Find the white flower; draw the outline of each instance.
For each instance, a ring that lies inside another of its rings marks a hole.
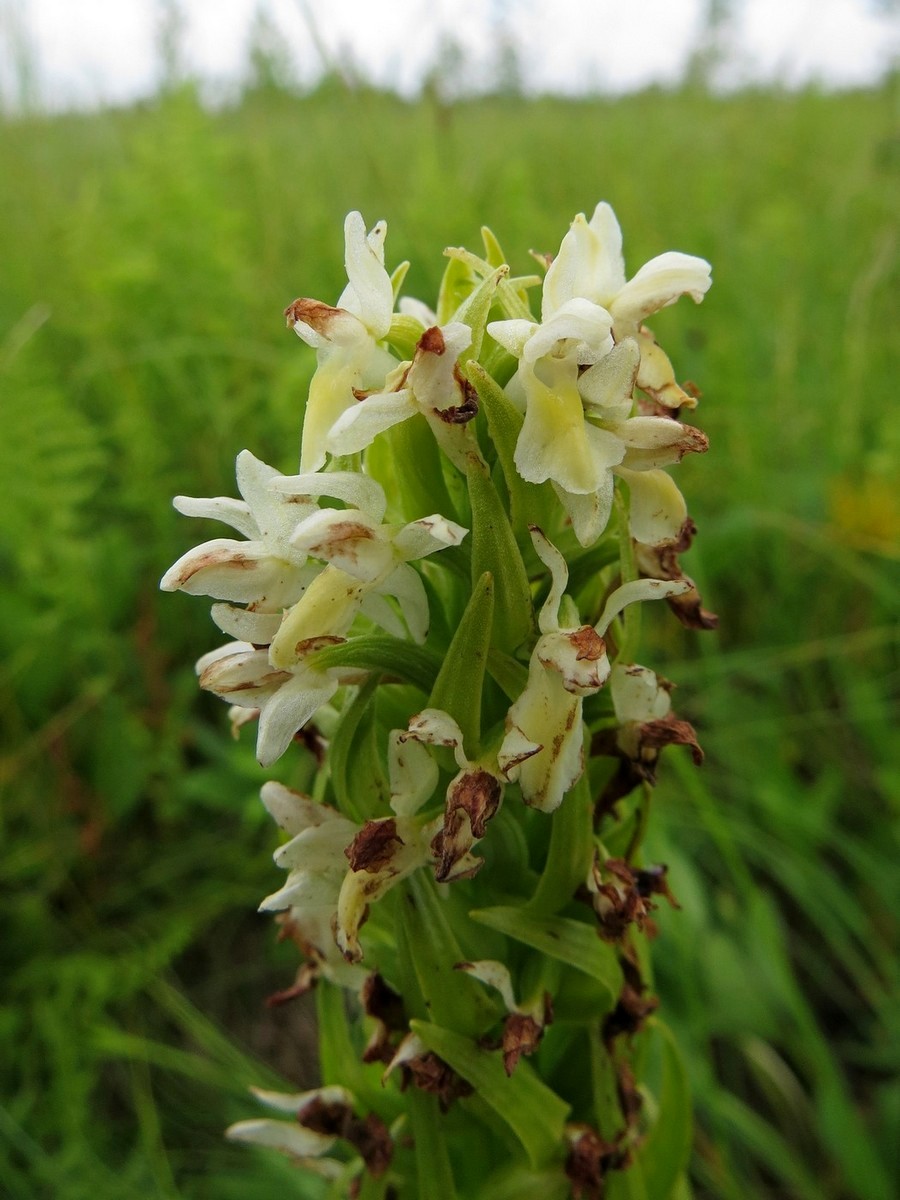
[[[380,221],[367,236],[361,213],[351,212],[345,220],[345,264],[349,281],[335,308],[308,298],[294,301],[285,314],[300,338],[317,350],[318,368],[311,383],[304,421],[300,471],[317,471],[326,461],[326,437],[339,416],[356,402],[356,393],[381,388],[387,375],[396,365],[396,359],[380,344],[390,329],[394,301],[391,279],[384,266],[385,221]]]
[[[633,493],[634,536],[655,545],[676,538],[686,513],[680,493],[660,468],[677,461],[689,450],[706,449],[706,438],[698,431],[658,417],[630,418],[634,386],[646,385],[651,394],[674,407],[690,400],[674,383],[670,363],[640,323],[643,317],[688,293],[698,302],[710,285],[708,262],[673,251],[655,258],[626,283],[621,250],[621,232],[609,204],[600,203],[589,225],[582,214],[576,217],[544,279],[540,324],[521,319],[490,322],[488,332],[519,361],[519,370],[510,385],[510,395],[524,406],[524,422],[513,457],[520,476],[530,483],[552,482],[582,545],[592,545],[608,523],[613,497],[613,474],[622,474]],[[634,476],[637,469],[649,475],[644,479]]]
[[[322,568],[308,563],[308,552],[291,539],[299,522],[319,512],[317,497],[326,495],[351,503],[377,505],[384,497],[378,485],[362,476],[340,472],[289,477],[290,490],[277,490],[287,479],[244,449],[236,459],[237,486],[243,499],[175,497],[174,506],[185,515],[222,521],[244,535],[247,540],[218,538],[203,543],[183,555],[163,576],[160,587],[247,605],[243,610],[232,603],[214,605],[212,615],[219,627],[236,639],[263,646],[270,643],[280,625],[282,609],[294,605]]]
[[[242,500],[221,497],[207,499],[179,496],[173,502],[177,510],[186,515],[222,521],[243,534],[247,541],[220,538],[205,542],[186,553],[163,576],[159,587],[167,591],[181,590],[196,595],[208,595],[218,599],[253,605],[256,610],[271,614],[297,601],[312,576],[304,569],[308,555],[291,544],[290,537],[299,520],[318,507],[308,496],[295,503],[270,490],[268,484],[281,474],[260,461],[247,449],[238,454],[236,466],[237,481]]]
[[[425,416],[441,446],[456,465],[465,471],[465,450],[453,435],[478,412],[472,387],[463,377],[457,365],[460,354],[471,344],[472,330],[460,321],[441,327],[434,325],[425,330],[417,345],[412,362],[401,364],[387,379],[385,389],[360,398],[359,402],[345,411],[334,424],[325,443],[332,454],[353,454],[369,445],[378,434],[419,413]]]
[[[275,864],[289,871],[285,885],[260,903],[260,911],[288,911],[288,933],[313,965],[315,973],[340,986],[357,989],[364,981],[365,973],[361,968],[348,964],[339,950],[334,937],[334,924],[341,887],[347,868],[345,851],[358,832],[358,826],[327,805],[320,803],[271,780],[262,786],[261,798],[267,810],[279,826],[292,837],[274,853]]]
[[[378,502],[370,509],[316,510],[299,523],[291,538],[292,547],[328,563],[298,602],[287,612],[270,647],[270,661],[275,667],[290,668],[299,660],[300,647],[312,638],[344,635],[360,611],[394,635],[403,638],[406,630],[384,597],[395,597],[412,639],[424,643],[428,626],[428,603],[421,577],[408,563],[460,543],[468,531],[437,513],[400,527],[380,524],[385,506],[384,493],[371,481]],[[278,481],[279,489],[288,490],[293,484],[289,478]]]
[[[497,759],[506,778],[518,781],[526,804],[552,813],[583,772],[582,698],[602,688],[611,673],[603,637],[613,620],[626,605],[643,599],[660,598],[687,590],[681,581],[639,580],[622,585],[611,594],[596,625],[561,627],[560,614],[569,573],[564,558],[539,530],[532,526],[532,539],[537,553],[552,575],[552,587],[539,616],[540,637],[531,656],[527,686],[507,714],[506,731]]]
[[[630,281],[626,280],[620,226],[609,203],[599,202],[589,223],[583,214],[577,215],[546,275],[543,290],[543,315],[557,311],[574,297],[581,297],[607,310],[612,319],[612,332],[616,341],[635,334],[646,316],[672,304],[685,294],[699,304],[711,284],[711,265],[701,258],[679,252],[665,252],[643,265]]]
[[[259,711],[256,753],[261,766],[268,767],[284,753],[294,736],[337,691],[342,685],[360,682],[366,674],[354,669],[337,667],[322,669],[313,665],[308,656],[328,645],[338,644],[344,639],[333,637],[310,638],[295,654],[295,661],[289,669],[273,668],[267,650],[243,641],[232,642],[203,656],[196,665],[200,686],[234,706]]]
[[[437,882],[447,882],[475,874],[484,861],[471,854],[471,849],[485,834],[487,824],[498,811],[503,796],[503,785],[495,758],[469,759],[464,750],[462,732],[456,722],[443,710],[425,709],[411,719],[407,730],[393,730],[390,736],[388,754],[392,809],[400,816],[415,814],[433,794],[439,779],[438,767],[427,746],[442,746],[453,751],[458,771],[446,789],[444,814],[429,826],[432,850],[437,860],[435,874]]]

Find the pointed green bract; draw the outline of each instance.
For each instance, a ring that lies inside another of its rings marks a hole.
[[[482,690],[493,626],[495,591],[493,576],[486,571],[474,585],[471,598],[456,630],[429,699],[429,707],[445,711],[456,721],[463,733],[466,751],[472,754],[481,741],[481,706]]]
[[[502,651],[510,653],[526,642],[536,628],[528,578],[507,514],[485,464],[473,455],[469,458],[467,475],[472,511],[472,561],[473,579],[485,571],[495,571],[496,595],[492,644]]]

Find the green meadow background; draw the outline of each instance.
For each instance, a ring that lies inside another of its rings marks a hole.
[[[623,222],[629,270],[668,248],[703,255],[714,263],[714,287],[700,309],[685,300],[652,322],[682,377],[696,381],[712,450],[677,472],[700,534],[684,564],[721,620],[718,633],[685,632],[664,612],[646,616],[647,661],[678,682],[677,710],[697,725],[708,759],[699,771],[679,747],[665,752],[649,855],[668,864],[681,911],[661,910],[654,962],[663,1009],[685,1052],[694,1091],[696,1136],[692,1175],[697,1200],[890,1200],[898,1188],[897,819],[900,765],[891,743],[896,688],[897,482],[897,214],[900,171],[897,82],[850,94],[748,92],[716,99],[699,87],[579,101],[501,96],[449,102],[433,87],[414,103],[329,79],[306,96],[264,85],[211,112],[188,84],[124,111],[0,118],[0,681],[3,931],[0,956],[0,1193],[11,1200],[247,1199],[307,1194],[297,1172],[277,1157],[222,1142],[222,1127],[254,1113],[247,1084],[311,1086],[317,1076],[307,1003],[267,1010],[263,998],[291,981],[296,960],[255,905],[281,882],[270,858],[277,837],[261,807],[251,737],[231,741],[222,703],[198,693],[191,663],[220,640],[203,601],[157,593],[159,575],[191,544],[222,532],[176,515],[170,496],[234,494],[233,457],[244,446],[287,473],[296,470],[300,416],[315,357],[283,326],[282,308],[299,294],[334,302],[343,286],[341,221],[351,207],[388,222],[388,265],[410,258],[407,294],[433,298],[447,244],[479,248],[481,224],[493,227],[517,271],[530,269],[529,248],[554,251],[574,214],[608,198]]]

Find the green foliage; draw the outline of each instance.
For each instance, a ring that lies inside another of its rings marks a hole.
[[[481,99],[454,105],[332,90],[298,99],[259,87],[241,108],[207,113],[188,87],[134,110],[0,124],[0,393],[3,399],[0,639],[4,704],[0,748],[5,912],[0,1176],[12,1200],[265,1197],[301,1186],[289,1165],[222,1142],[221,1127],[246,1114],[245,1085],[315,1082],[308,1005],[263,1011],[260,998],[289,982],[295,959],[252,910],[274,885],[251,740],[229,741],[221,705],[199,695],[187,661],[218,637],[197,603],[156,594],[157,577],[196,538],[167,505],[172,493],[231,494],[234,450],[243,444],[284,471],[296,470],[296,432],[314,357],[284,331],[280,311],[298,291],[334,301],[343,283],[338,228],[348,208],[389,219],[391,260],[414,259],[405,292],[433,296],[439,277],[424,277],[433,244],[473,244],[483,223],[497,230],[515,273],[528,268],[527,249],[554,250],[566,220],[607,197],[627,221],[631,267],[669,244],[711,259],[715,281],[700,322],[685,302],[653,322],[684,374],[702,381],[711,458],[679,476],[701,534],[684,563],[721,619],[718,633],[683,633],[664,610],[643,616],[648,653],[684,685],[679,713],[699,727],[708,762],[696,773],[677,748],[664,755],[647,853],[666,864],[681,911],[659,911],[655,985],[686,1062],[696,1109],[692,1181],[697,1200],[792,1196],[821,1200],[880,1200],[889,1196],[897,1116],[896,811],[900,766],[891,751],[894,655],[897,423],[884,396],[898,366],[888,320],[896,242],[893,94],[709,96],[651,91],[619,101]],[[404,670],[418,689],[428,688],[436,666],[412,654]],[[676,1179],[684,1130],[661,1130]],[[493,396],[481,396],[493,426],[515,419]],[[300,756],[284,782],[305,787],[312,767]],[[469,1042],[454,1049],[472,1072],[483,1066]],[[532,1179],[496,1194],[550,1194]],[[505,677],[516,667],[493,650],[487,668]],[[663,1087],[680,1087],[676,1067],[661,1061]]]

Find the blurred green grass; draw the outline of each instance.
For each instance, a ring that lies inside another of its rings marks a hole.
[[[697,1103],[695,1194],[710,1199],[886,1200],[895,1192],[899,1107],[896,962],[898,761],[891,742],[896,693],[897,457],[896,213],[900,164],[896,82],[874,91],[840,95],[752,92],[717,100],[694,88],[607,100],[486,98],[446,105],[324,85],[306,98],[266,91],[222,112],[205,111],[189,86],[127,111],[8,119],[0,125],[0,386],[3,403],[0,627],[3,947],[0,1179],[9,1198],[262,1197],[299,1182],[289,1166],[222,1143],[221,1127],[245,1113],[248,1082],[315,1080],[305,1005],[266,1012],[261,999],[290,980],[294,962],[254,906],[272,887],[272,835],[256,797],[261,778],[249,744],[229,741],[221,704],[197,694],[191,662],[217,638],[202,604],[155,591],[160,573],[200,535],[169,507],[171,494],[233,494],[233,457],[244,445],[285,471],[295,470],[300,409],[313,358],[282,325],[281,308],[300,293],[334,301],[342,286],[340,221],[350,207],[389,221],[388,262],[412,259],[407,292],[433,297],[447,244],[478,246],[480,225],[492,225],[515,266],[528,269],[527,249],[555,250],[571,216],[608,198],[623,222],[629,268],[670,247],[709,257],[716,284],[700,311],[684,301],[653,322],[680,373],[704,390],[697,421],[711,434],[712,452],[679,475],[701,535],[684,563],[722,620],[717,634],[689,635],[660,613],[647,618],[647,659],[680,683],[679,712],[696,723],[709,757],[698,773],[673,749],[663,763],[651,852],[668,864],[682,911],[661,913],[655,964],[665,1011],[687,1051]],[[302,786],[308,763],[287,763],[284,778]]]

